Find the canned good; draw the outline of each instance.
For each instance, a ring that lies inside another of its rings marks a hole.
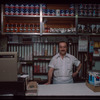
[[[9,15],[9,10],[6,10],[5,13],[5,15]]]
[[[5,8],[9,8],[11,6],[9,4],[5,4]]]
[[[92,8],[95,9],[97,8],[97,5],[95,4],[94,3]]]
[[[15,15],[19,15],[19,9],[16,9],[15,11]]]
[[[22,7],[20,10],[20,15],[24,15],[24,9]]]
[[[100,17],[100,11],[98,11],[98,17]]]
[[[74,10],[74,4],[70,4],[70,10]]]
[[[87,16],[87,10],[84,10],[84,16]]]
[[[35,9],[35,15],[39,15],[39,9]]]
[[[35,9],[35,5],[33,4],[32,3],[29,7],[29,9]]]
[[[84,14],[83,10],[79,10],[79,16],[83,16]]]
[[[35,11],[30,11],[29,13],[30,15],[34,15],[35,13]]]
[[[23,8],[24,10],[24,4],[21,4],[19,7],[20,9]]]
[[[49,17],[50,13],[50,9],[47,9],[46,11],[46,15],[48,15]]]
[[[70,10],[70,16],[74,16],[74,10]]]
[[[42,9],[46,9],[46,4],[42,4]]]
[[[65,15],[64,10],[60,10],[60,16],[64,16]]]
[[[16,4],[15,7],[15,9],[19,9],[20,7],[20,5]]]
[[[88,4],[88,9],[91,10],[92,8],[92,4]]]
[[[55,10],[53,8],[51,11],[51,15],[54,16],[56,15]]]
[[[46,15],[46,9],[42,9],[42,14],[45,15]]]
[[[29,10],[29,4],[26,4],[24,7],[24,8]]]
[[[13,8],[14,10],[14,5],[12,4],[10,4],[10,8]]]
[[[60,9],[56,9],[56,16],[60,16]]]
[[[92,16],[92,10],[89,10],[88,12],[88,16]]]
[[[83,4],[79,4],[79,9],[83,9]]]
[[[69,10],[65,10],[65,16],[69,16]]]
[[[39,9],[39,4],[35,4],[35,9]]]
[[[87,5],[88,4],[83,4],[84,7],[82,8],[87,9],[88,8]]]
[[[92,16],[93,15],[95,18],[96,14],[96,10],[93,10]]]
[[[14,15],[14,10],[10,10],[9,15]]]

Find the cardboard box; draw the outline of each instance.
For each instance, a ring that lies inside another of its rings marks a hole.
[[[92,90],[92,91],[96,92],[100,92],[100,86],[95,86],[88,83],[88,81],[86,81],[86,86]]]

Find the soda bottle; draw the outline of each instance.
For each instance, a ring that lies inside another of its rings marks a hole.
[[[82,27],[80,23],[78,26],[78,33],[82,33]]]
[[[13,23],[11,23],[10,26],[10,32],[13,33],[14,31]]]
[[[5,32],[9,33],[8,32],[10,31],[9,27],[9,23],[6,23],[6,28]]]
[[[31,30],[34,34],[35,30],[35,25],[33,24],[31,24]]]
[[[86,33],[88,32],[87,25],[85,25],[83,32]]]
[[[90,33],[92,33],[92,29],[90,25],[88,23],[87,27],[87,31]]]
[[[20,33],[23,32],[23,26],[21,22],[19,25],[19,31]]]
[[[24,23],[23,32],[27,32],[26,23]]]
[[[18,23],[15,23],[14,26],[14,32],[16,32],[17,34],[18,30]]]
[[[36,32],[39,33],[40,31],[39,24],[37,22],[36,27]]]
[[[26,30],[30,33],[31,32],[31,28],[29,23],[28,25],[28,29]]]
[[[93,33],[97,33],[97,29],[96,24],[93,29]]]

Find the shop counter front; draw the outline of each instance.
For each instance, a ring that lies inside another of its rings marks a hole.
[[[100,92],[94,92],[86,86],[86,85],[85,81],[84,83],[77,83],[63,84],[56,84],[42,85],[38,85],[38,94],[36,95],[41,96],[100,96]]]

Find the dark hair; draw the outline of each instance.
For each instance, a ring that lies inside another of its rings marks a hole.
[[[66,43],[67,46],[67,42],[65,41],[60,41],[58,44],[58,48],[59,46],[59,44],[62,43]]]

